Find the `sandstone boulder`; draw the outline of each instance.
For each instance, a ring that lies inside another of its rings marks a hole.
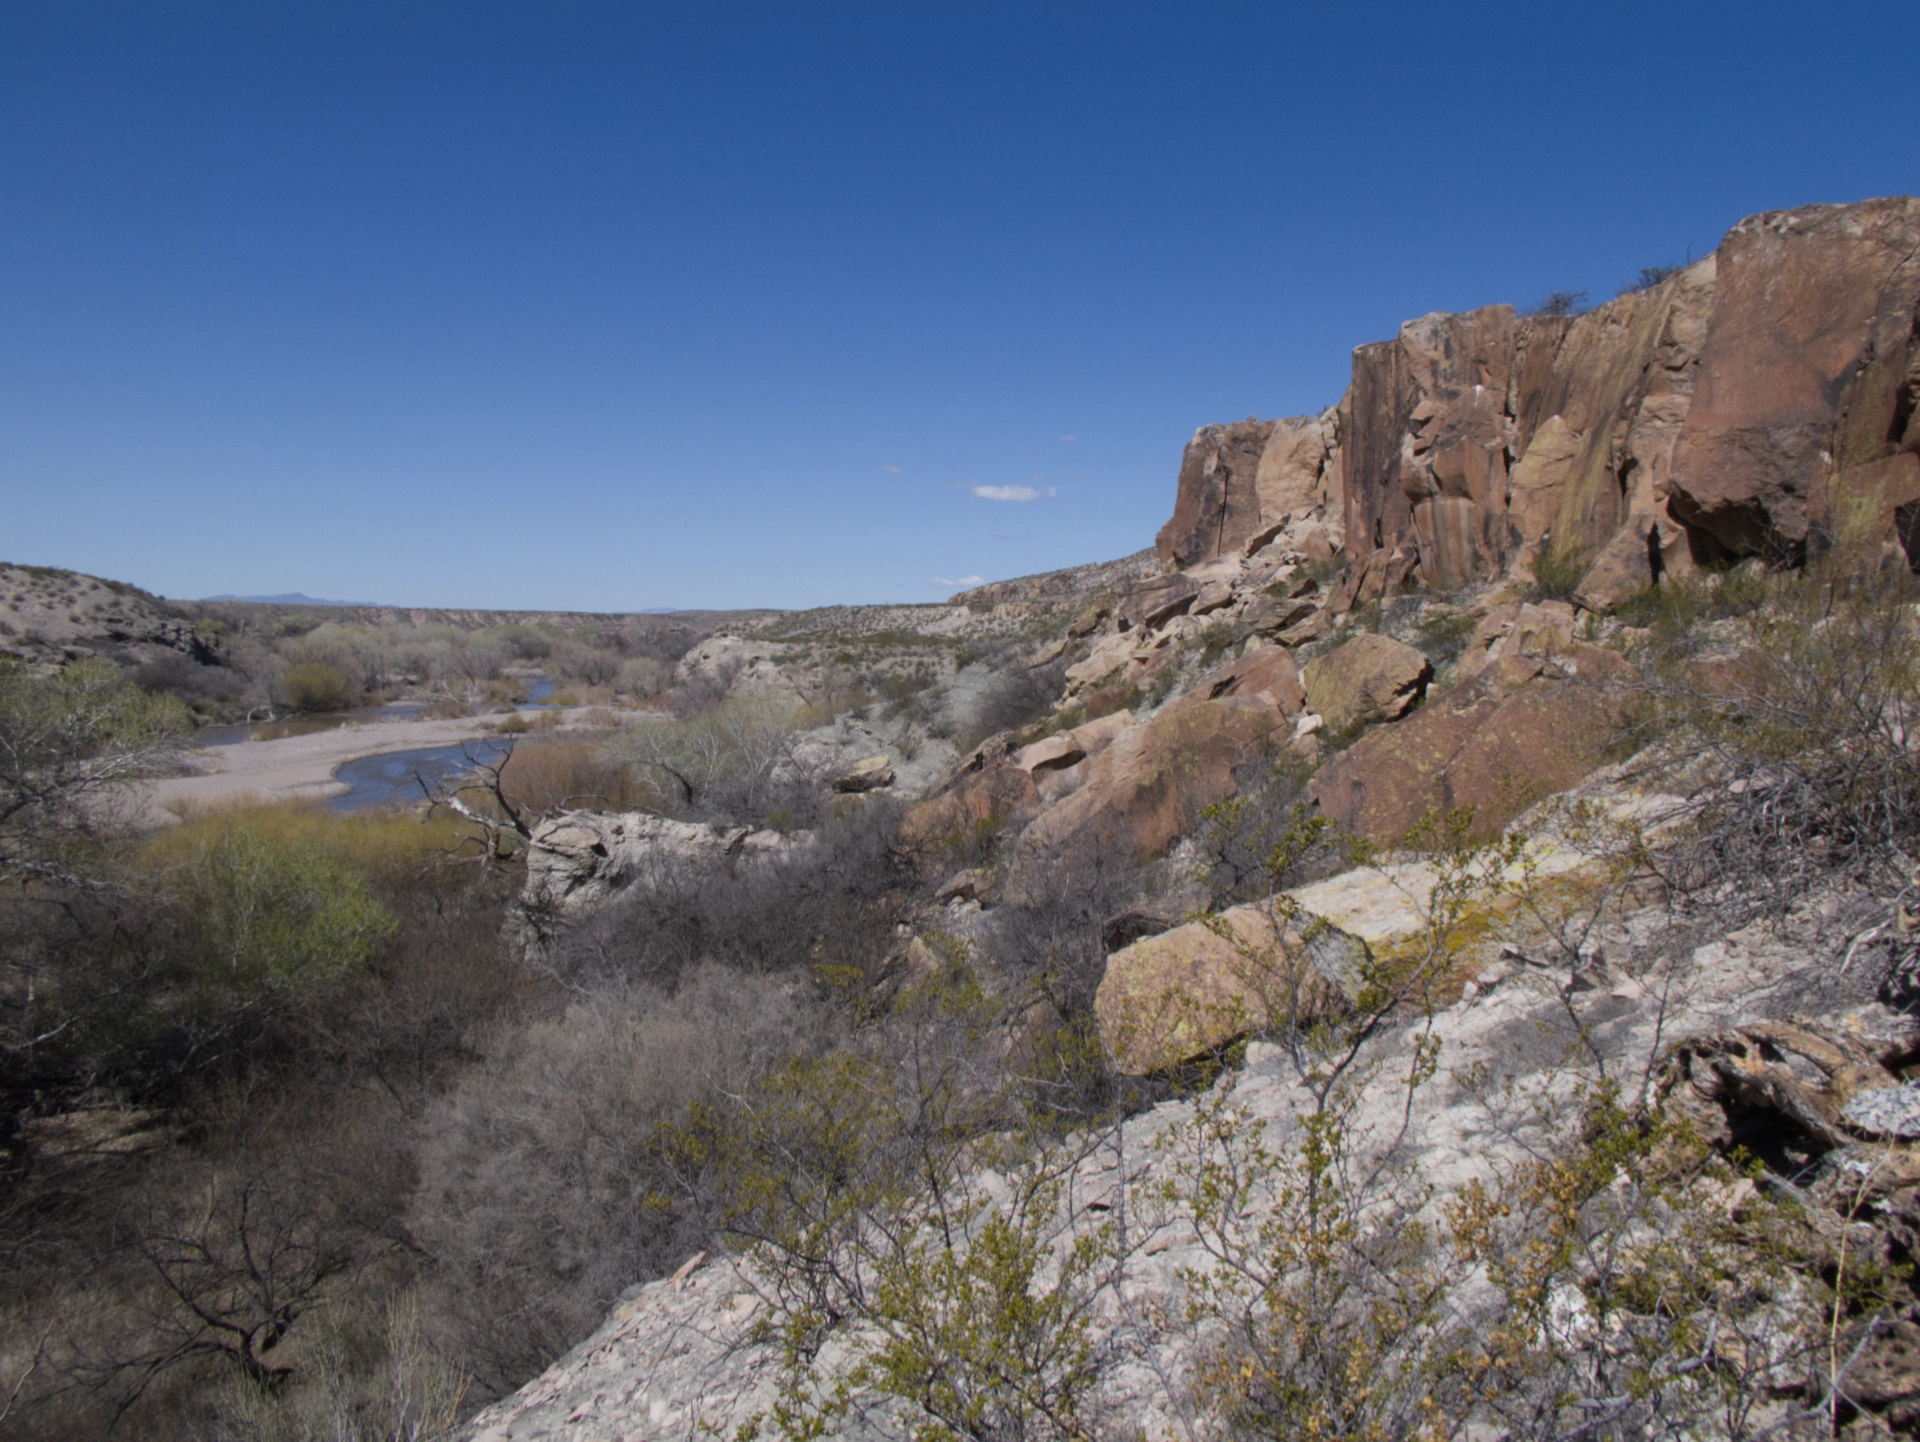
[[[1015,764],[1029,773],[1068,767],[1083,759],[1086,753],[1070,733],[1062,733],[1033,743],[1023,748],[1015,757]]]
[[[1214,699],[1191,698],[1172,704],[1149,721],[1133,725],[1088,762],[1085,783],[1031,822],[1016,848],[1015,876],[1030,876],[1082,848],[1111,848],[1132,862],[1157,856],[1188,830],[1200,809],[1232,793],[1236,766],[1256,759],[1286,740],[1290,730],[1283,716],[1265,701],[1239,696]]]
[[[891,786],[895,779],[895,772],[889,757],[883,754],[865,758],[855,763],[836,778],[833,784],[835,790],[844,793],[857,793]]]
[[[641,813],[573,812],[536,824],[528,843],[526,878],[510,929],[530,951],[545,946],[554,928],[599,907],[639,877],[659,874],[664,868],[689,874],[712,869],[729,871],[791,855],[813,844],[811,832],[787,833],[741,827],[723,829]]]
[[[1032,807],[1040,796],[1033,775],[1004,757],[986,762],[978,769],[963,772],[944,792],[910,809],[902,825],[902,841],[909,853],[933,860],[967,849],[973,839],[992,831]]]
[[[1323,923],[1291,924],[1263,906],[1241,906],[1133,942],[1110,956],[1094,1003],[1104,1042],[1122,1073],[1141,1077],[1211,1053],[1247,1034],[1291,1021],[1307,1021],[1343,1010],[1347,1000],[1342,987],[1358,989],[1367,961],[1365,944]]]
[[[1068,625],[1067,636],[1071,639],[1081,639],[1095,632],[1111,613],[1108,605],[1096,603],[1087,607]]]
[[[1201,582],[1182,572],[1144,580],[1130,590],[1116,608],[1115,614],[1120,631],[1151,630],[1186,610],[1201,589]]]
[[[1189,694],[1206,699],[1235,696],[1262,701],[1289,719],[1300,713],[1306,705],[1306,693],[1291,654],[1281,646],[1264,646],[1249,652],[1238,660],[1217,668],[1198,679]]]
[[[1305,701],[1312,711],[1321,716],[1329,729],[1337,731],[1358,722],[1390,721],[1401,717],[1419,701],[1433,673],[1432,663],[1419,650],[1391,638],[1373,633],[1365,633],[1308,663],[1304,673]]]

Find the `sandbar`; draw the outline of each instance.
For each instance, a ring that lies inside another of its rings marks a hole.
[[[230,803],[250,796],[263,801],[329,798],[351,789],[333,774],[345,762],[376,754],[459,744],[495,735],[501,716],[377,721],[275,740],[251,740],[196,749],[185,758],[193,773],[153,782],[146,804],[147,820],[159,824],[177,819],[178,809]]]

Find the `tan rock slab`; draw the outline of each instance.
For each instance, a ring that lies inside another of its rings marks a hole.
[[[1110,956],[1094,1005],[1105,1043],[1124,1075],[1147,1075],[1204,1056],[1242,1036],[1293,1020],[1304,1021],[1343,1009],[1346,997],[1327,971],[1342,971],[1357,980],[1365,961],[1365,949],[1357,940],[1305,918],[1293,923],[1262,906],[1243,906],[1136,941]]]
[[[1373,633],[1364,633],[1308,664],[1303,675],[1306,704],[1336,732],[1358,721],[1390,721],[1404,715],[1419,700],[1433,674],[1431,661],[1418,650],[1394,639]]]

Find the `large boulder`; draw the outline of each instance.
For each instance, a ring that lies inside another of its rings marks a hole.
[[[1094,1006],[1105,1045],[1121,1073],[1142,1077],[1206,1055],[1249,1033],[1338,1013],[1361,984],[1367,961],[1365,944],[1329,925],[1305,918],[1293,923],[1266,906],[1239,906],[1136,941],[1109,956]]]
[[[1306,692],[1290,652],[1281,646],[1263,646],[1249,652],[1237,660],[1207,673],[1198,679],[1189,694],[1206,700],[1234,696],[1260,701],[1286,717],[1298,715],[1306,705]]]
[[[1081,847],[1111,848],[1131,863],[1159,855],[1190,828],[1201,809],[1233,793],[1235,767],[1273,751],[1290,731],[1282,712],[1258,697],[1224,696],[1218,699],[1191,697],[1170,705],[1149,721],[1132,726],[1088,762],[1083,784],[1033,821],[1020,838],[1016,854],[1015,875],[1036,880],[1040,871]]]
[[[1762,214],[1735,225],[1718,247],[1714,302],[1696,386],[1674,461],[1675,510],[1734,554],[1796,553],[1827,520],[1829,480],[1834,471],[1864,465],[1901,450],[1920,450],[1920,429],[1914,418],[1916,326],[1920,324],[1920,201],[1910,197]]]
[[[1418,702],[1434,672],[1431,661],[1417,649],[1389,637],[1373,633],[1364,633],[1307,664],[1303,678],[1307,706],[1335,732],[1357,722],[1389,721],[1401,717]]]

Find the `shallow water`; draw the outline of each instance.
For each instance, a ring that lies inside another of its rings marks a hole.
[[[509,744],[488,738],[459,744],[388,753],[355,759],[342,764],[333,774],[352,789],[329,800],[335,813],[393,804],[410,804],[420,801],[439,784],[479,764],[491,764],[503,758],[511,749]]]
[[[202,727],[193,735],[192,744],[198,748],[252,741],[269,741],[312,734],[369,722],[417,719],[425,715],[427,708],[423,702],[400,702],[376,707],[366,707],[344,712],[286,718],[277,720]]]

